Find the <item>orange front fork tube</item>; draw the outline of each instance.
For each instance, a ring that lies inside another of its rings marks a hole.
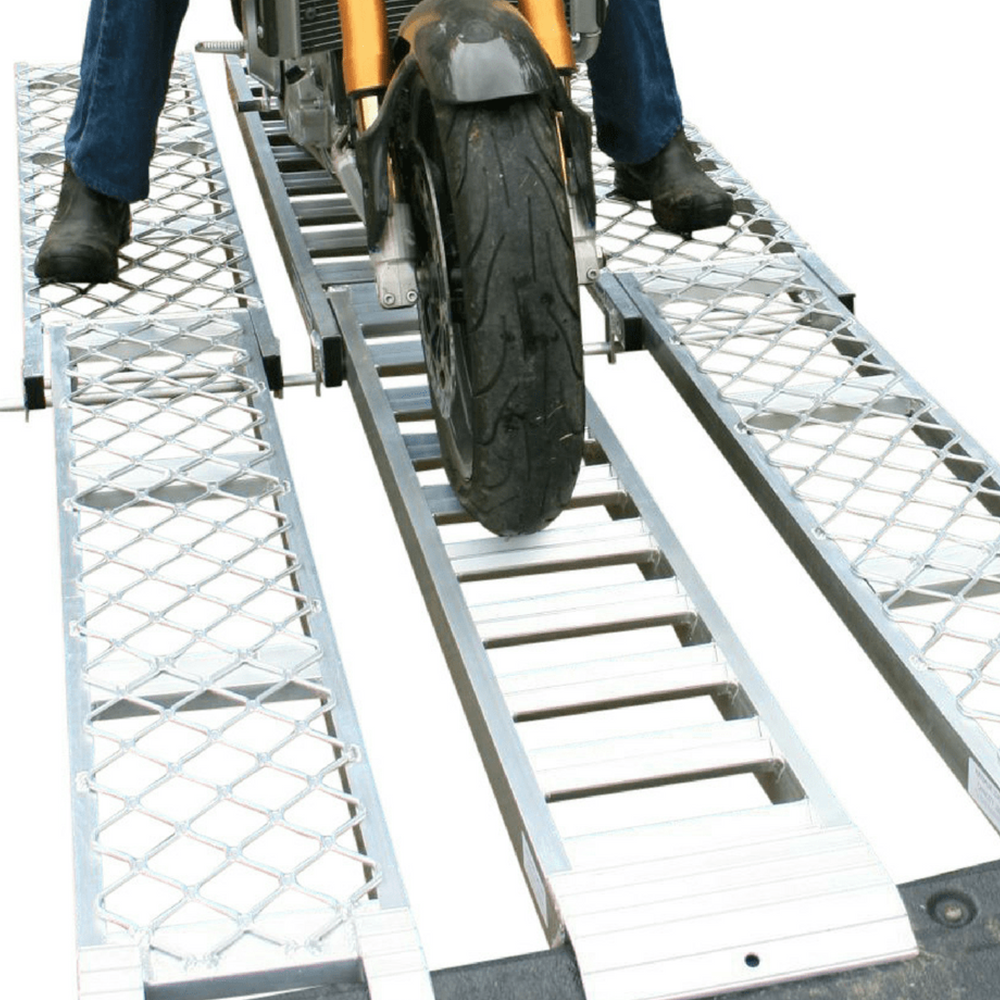
[[[519,10],[531,26],[534,33],[557,70],[562,74],[575,72],[576,62],[569,30],[566,19],[563,0],[519,0]]]
[[[343,51],[343,73],[346,92],[355,99],[376,94],[388,86],[391,73],[390,50],[386,12],[383,0],[338,0],[344,46]]]

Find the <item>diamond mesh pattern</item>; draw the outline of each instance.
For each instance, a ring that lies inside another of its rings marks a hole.
[[[25,318],[29,324],[43,315],[49,325],[153,315],[188,315],[210,309],[236,309],[257,301],[258,290],[224,176],[207,112],[198,87],[193,58],[178,55],[172,73],[165,106],[160,118],[157,147],[151,164],[149,200],[133,206],[133,240],[120,251],[120,274],[117,283],[88,286],[60,284],[39,285],[30,269],[57,206],[64,161],[63,138],[79,89],[78,66],[39,67],[19,66],[17,94],[21,169]]]
[[[155,981],[206,968],[236,970],[287,963],[287,955],[324,956],[342,947],[348,920],[381,878],[378,868],[359,849],[363,809],[350,791],[349,772],[360,751],[335,737],[331,717],[335,701],[320,677],[325,651],[309,628],[320,603],[300,587],[295,527],[281,505],[290,487],[272,444],[241,327],[234,319],[203,317],[180,324],[158,322],[78,327],[67,333],[69,396],[60,407],[73,492],[62,501],[74,524],[75,579],[82,612],[68,627],[89,709],[85,726],[94,754],[76,787],[97,799],[97,822],[89,848],[102,867],[96,914],[110,937],[120,930],[148,947]]]
[[[1000,741],[1000,472],[945,412],[886,355],[800,261],[789,255],[701,268],[677,269],[639,276],[644,290],[672,329],[675,340],[743,419],[737,430],[748,434],[816,520],[815,534],[833,541],[883,602],[885,613],[912,644],[911,667],[932,671],[952,690],[961,713],[978,723],[996,746]]]
[[[597,227],[599,244],[607,259],[607,267],[616,272],[718,260],[741,259],[767,252],[776,253],[805,249],[805,244],[737,172],[690,123],[685,123],[686,134],[695,146],[697,159],[709,169],[710,176],[734,195],[736,212],[728,225],[698,232],[688,239],[658,229],[648,207],[613,194],[614,171],[611,159],[595,146],[593,152],[593,165],[597,197]],[[589,81],[582,75],[573,81],[572,94],[575,104],[592,114],[593,103]]]

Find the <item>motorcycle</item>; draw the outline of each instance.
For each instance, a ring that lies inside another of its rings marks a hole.
[[[380,302],[384,308],[417,307],[432,405],[448,479],[467,512],[495,534],[533,533],[552,521],[570,502],[582,457],[585,414],[579,287],[599,276],[589,118],[570,99],[569,82],[577,64],[597,48],[604,0],[425,0],[231,0],[245,40],[248,70],[279,102],[291,138],[337,176],[364,222]]]

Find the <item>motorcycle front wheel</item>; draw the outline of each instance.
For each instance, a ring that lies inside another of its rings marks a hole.
[[[420,115],[420,141],[409,162],[417,241],[420,326],[444,468],[464,509],[489,530],[502,536],[535,532],[551,522],[569,503],[582,457],[585,408],[579,298],[573,242],[558,136],[552,112],[540,97],[525,97],[479,105],[434,105],[427,97]]]

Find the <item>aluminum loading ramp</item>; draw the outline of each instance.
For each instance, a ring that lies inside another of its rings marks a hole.
[[[595,150],[602,246],[643,321],[642,343],[671,380],[983,813],[1000,831],[1000,569],[1000,466],[854,317],[854,295],[695,128],[687,128],[706,170],[735,193],[739,222],[683,240],[656,230],[650,212],[611,196],[612,171],[606,157]],[[589,104],[586,86],[574,94],[584,107]]]
[[[80,996],[92,1000],[161,997],[210,998],[333,983],[366,985],[372,1000],[434,996],[382,815],[316,575],[267,386],[263,350],[273,345],[191,58],[176,62],[153,166],[153,198],[137,212],[130,262],[115,286],[36,286],[29,265],[52,210],[61,169],[61,131],[79,84],[73,67],[18,69],[28,341],[27,390],[32,401],[44,339],[51,339],[51,401],[55,414],[74,817]]]
[[[328,334],[343,337],[346,376],[543,925],[553,945],[568,937],[589,1000],[710,995],[915,954],[912,933],[898,894],[857,830],[847,821],[689,563],[593,400],[589,400],[587,456],[571,508],[552,528],[525,538],[497,539],[469,521],[443,479],[414,310],[382,310],[365,257],[365,235],[336,180],[321,172],[310,154],[291,145],[277,111],[251,86],[237,58],[228,58],[231,92],[251,159],[295,286],[333,305]],[[613,323],[627,337],[632,312],[613,279],[606,280],[600,297],[623,310]],[[590,800],[599,800],[603,817],[596,827],[574,829],[574,814]],[[691,817],[666,822],[678,799],[687,801]],[[693,724],[670,723],[684,715],[697,717]]]

